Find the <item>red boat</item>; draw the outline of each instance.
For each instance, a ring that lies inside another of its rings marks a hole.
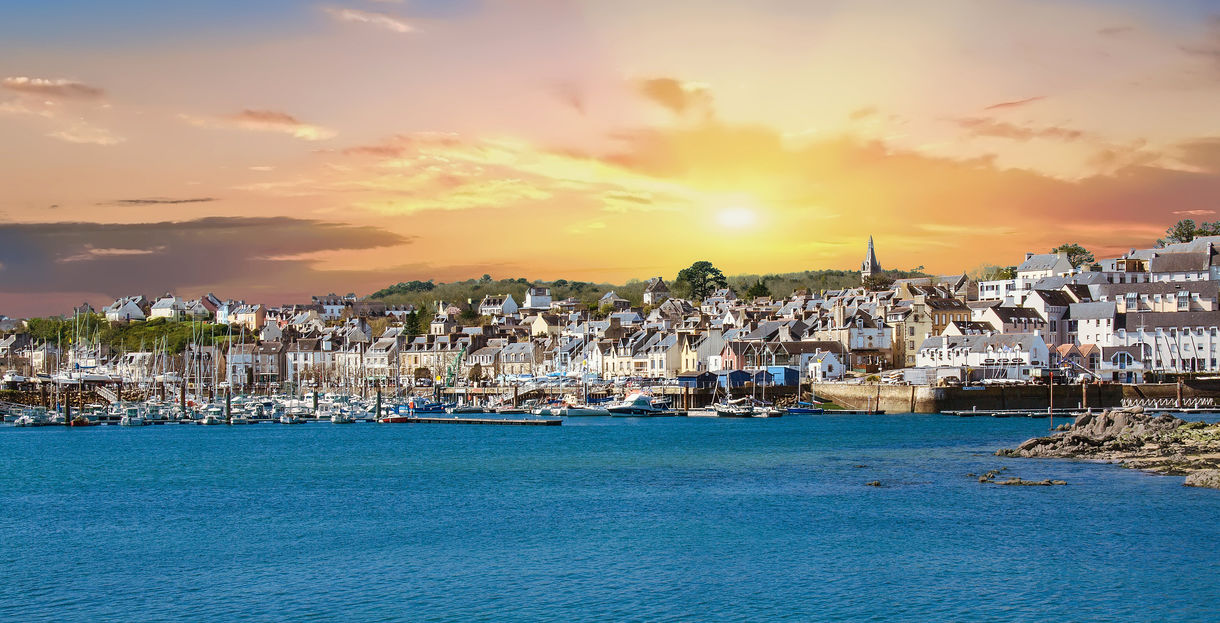
[[[387,415],[378,420],[379,423],[407,423],[413,420],[413,417],[406,415]]]
[[[81,417],[75,417],[67,424],[71,427],[78,427],[97,426],[99,423],[95,421],[88,420],[87,418]]]

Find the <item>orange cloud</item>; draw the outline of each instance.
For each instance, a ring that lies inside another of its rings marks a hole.
[[[64,79],[48,79],[24,77],[8,77],[0,81],[4,88],[17,92],[35,95],[42,97],[73,99],[101,99],[105,94],[104,90],[78,82]]]
[[[638,84],[638,90],[644,97],[680,116],[692,112],[698,112],[705,116],[711,116],[713,112],[713,104],[712,97],[706,86],[698,83],[684,82],[671,78],[654,78],[642,80]]]

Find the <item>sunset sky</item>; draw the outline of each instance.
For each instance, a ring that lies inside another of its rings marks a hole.
[[[173,292],[287,304],[332,291],[366,293],[396,281],[480,276],[612,280],[672,275],[703,258],[731,273],[858,267],[871,233],[884,267],[949,272],[1020,261],[1022,253],[1078,241],[1102,257],[1151,243],[1177,219],[1220,220],[1220,11],[1215,1],[666,1],[392,0],[151,2],[48,0],[0,6],[0,313],[12,316],[65,311],[85,299],[100,307],[119,295]]]

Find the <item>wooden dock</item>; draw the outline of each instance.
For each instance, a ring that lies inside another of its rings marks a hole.
[[[454,424],[490,425],[523,426],[557,426],[562,425],[563,419],[515,419],[481,418],[443,417],[415,417],[407,419],[407,423]]]

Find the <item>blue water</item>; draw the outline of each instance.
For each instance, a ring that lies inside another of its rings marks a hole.
[[[0,621],[570,621],[959,620],[1022,621],[1213,621],[1220,618],[1220,491],[1182,487],[1182,478],[1154,476],[1104,464],[995,458],[990,452],[1046,431],[1047,420],[902,416],[806,416],[764,420],[575,418],[561,427],[332,424],[293,426],[0,429]],[[1001,466],[1026,479],[1064,478],[1064,487],[999,487],[965,476]]]

